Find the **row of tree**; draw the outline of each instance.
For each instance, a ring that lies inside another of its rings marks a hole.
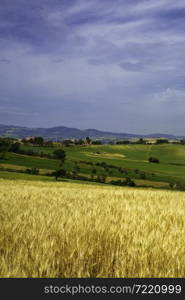
[[[6,153],[9,152],[16,152],[18,151],[20,147],[20,143],[15,141],[14,139],[6,138],[0,138],[0,158],[2,159],[6,157]]]
[[[91,137],[87,137],[84,139],[66,139],[56,143],[68,147],[74,145],[89,145],[93,144],[94,145],[98,145],[102,144],[102,142],[98,140],[93,140],[89,138]],[[55,145],[53,141],[45,141],[43,137],[32,137],[28,138],[24,138],[20,141],[25,144],[29,144],[39,146],[52,147]]]
[[[120,145],[129,144],[150,144],[150,141],[148,140],[142,139],[144,138],[140,138],[137,140],[121,140],[116,142],[116,144]],[[160,144],[169,143],[169,140],[168,139],[164,139],[160,138],[162,139],[157,139],[155,140],[155,144]]]

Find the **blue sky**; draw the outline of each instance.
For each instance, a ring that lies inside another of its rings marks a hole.
[[[34,127],[49,127],[62,125],[84,129],[91,128],[120,132],[145,133],[160,132],[178,134],[185,134],[185,0],[179,0],[34,0],[1,0],[0,5],[0,123]]]

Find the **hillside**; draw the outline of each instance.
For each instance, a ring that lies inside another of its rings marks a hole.
[[[71,128],[63,126],[54,127],[50,128],[32,128],[24,127],[9,125],[0,125],[0,136],[7,136],[17,138],[23,138],[29,136],[41,136],[46,139],[57,140],[74,138],[78,139],[80,138],[85,139],[88,135],[90,138],[97,139],[118,139],[143,138],[154,138],[152,137],[158,138],[162,137],[172,139],[177,138],[173,135],[158,133],[153,133],[148,135],[124,133],[119,133],[104,131],[102,131],[94,129],[90,129],[82,130],[75,128]]]
[[[129,144],[131,145],[101,145],[77,146],[65,147],[66,157],[63,167],[67,172],[66,180],[89,180],[93,183],[102,181],[102,176],[106,178],[106,184],[112,184],[112,181],[123,180],[127,177],[131,178],[138,187],[145,186],[160,188],[170,188],[169,184],[174,185],[178,183],[182,185],[181,189],[184,189],[185,175],[185,165],[184,161],[185,153],[185,146],[177,144],[149,145]],[[49,181],[55,181],[54,177],[48,175],[60,167],[60,160],[53,159],[53,153],[58,146],[53,147],[21,145],[19,153],[9,152],[0,159],[0,178],[31,179]],[[149,163],[148,159],[150,156],[159,158],[160,163]],[[31,175],[27,169],[38,168],[39,175]]]

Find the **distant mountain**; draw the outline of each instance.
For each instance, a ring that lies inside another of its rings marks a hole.
[[[72,139],[86,138],[88,136],[93,139],[119,139],[142,138],[158,138],[162,137],[170,139],[174,139],[178,137],[173,135],[156,133],[148,135],[133,134],[127,133],[117,133],[97,130],[95,129],[90,129],[82,130],[75,128],[71,128],[62,126],[49,128],[32,128],[24,127],[9,125],[0,125],[0,136],[12,137],[17,138],[22,138],[30,136],[41,136],[47,139],[53,140]]]

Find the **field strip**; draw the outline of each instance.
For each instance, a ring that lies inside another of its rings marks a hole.
[[[26,169],[30,169],[30,167],[26,166],[17,165],[11,164],[7,164],[1,163],[0,166],[0,168],[16,170],[21,170],[25,171]],[[42,172],[43,174],[45,173],[54,171],[55,170],[40,168],[38,168],[41,174]]]
[[[113,159],[117,159],[124,158],[127,157],[123,154],[115,153],[114,154],[110,153],[111,154],[107,153],[99,153],[101,154],[95,153],[87,153],[81,152],[87,156],[92,157],[100,158]]]

